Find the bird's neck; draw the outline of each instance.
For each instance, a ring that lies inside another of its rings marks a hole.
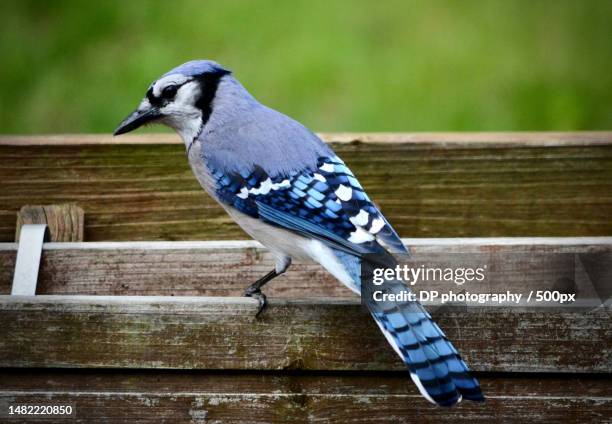
[[[248,120],[252,113],[253,109],[261,106],[249,92],[231,75],[227,75],[221,79],[210,105],[210,113],[207,115],[201,113],[196,117],[191,118],[175,128],[185,144],[188,151],[194,140],[198,138],[202,139],[208,134],[219,130],[228,125],[235,125],[237,121],[244,120]]]
[[[202,135],[215,131],[230,123],[233,123],[241,119],[248,119],[253,109],[260,106],[260,105],[250,93],[231,75],[227,75],[221,79],[211,105],[211,113],[204,125]]]
[[[199,136],[202,131],[203,126],[202,123],[202,117],[191,119],[176,129],[177,132],[183,141],[187,150],[188,150],[195,139]]]

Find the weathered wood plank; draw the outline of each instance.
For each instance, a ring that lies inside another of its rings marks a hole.
[[[130,371],[95,372],[10,370],[1,372],[0,409],[4,411],[11,404],[71,404],[75,409],[77,416],[53,422],[77,423],[108,422],[132,424],[150,422],[173,423],[287,423],[379,423],[420,422],[447,423],[539,422],[595,423],[608,422],[612,419],[612,387],[606,378],[586,376],[539,376],[478,375],[487,400],[484,404],[464,402],[451,409],[433,407],[421,397],[405,373],[383,373],[356,375],[343,373],[306,375],[290,373],[235,374],[170,372],[145,373]]]
[[[290,369],[321,370],[400,370],[405,369],[358,300],[273,300],[261,319],[253,318],[258,302],[250,298],[71,296],[0,296],[0,367],[97,367],[130,368],[244,369],[267,370]],[[610,309],[600,308],[587,312],[569,307],[559,311],[496,307],[433,310],[433,316],[476,371],[553,372],[612,372],[612,330]]]
[[[68,203],[69,204],[39,205],[27,205],[22,207],[18,213],[16,226],[15,241],[19,241],[21,228],[24,224],[47,224],[50,236],[50,241],[57,242],[82,242],[84,231],[84,210],[77,205]]]
[[[415,143],[448,147],[462,146],[473,147],[481,144],[489,146],[562,146],[607,145],[612,144],[612,131],[548,132],[526,132],[435,132],[403,133],[381,132],[357,133],[350,132],[330,133],[317,133],[323,140],[329,143],[354,143],[358,142],[375,143]],[[109,134],[75,134],[23,135],[6,135],[0,136],[0,145],[15,146],[46,145],[60,146],[67,145],[128,144],[183,144],[178,135],[171,133],[160,133],[158,134],[130,134],[117,138]]]
[[[367,134],[330,135],[328,139],[340,141],[333,146],[358,176],[366,189],[402,235],[419,237],[470,236],[568,236],[612,234],[612,167],[611,133],[561,134],[553,136],[546,134],[511,134],[503,136],[475,135],[445,135],[435,136]],[[25,145],[30,138],[0,138],[0,241],[11,241],[15,230],[15,214],[23,204],[40,203],[78,202],[87,212],[85,236],[86,240],[190,240],[244,238],[244,234],[200,188],[188,169],[183,146],[162,141],[175,139],[171,135],[148,136],[110,144],[105,136],[76,136],[66,139],[62,136],[50,139],[50,145]],[[82,137],[95,143],[77,144]],[[29,179],[22,179],[25,171]]]
[[[43,294],[138,295],[218,296],[240,296],[246,286],[273,268],[274,260],[271,254],[257,243],[249,241],[221,242],[155,242],[73,243],[45,244],[37,292]],[[488,267],[483,282],[473,281],[460,286],[449,282],[432,280],[418,284],[414,289],[460,290],[464,289],[474,293],[496,292],[510,290],[526,294],[533,289],[540,290],[553,289],[578,293],[578,299],[599,297],[606,298],[612,294],[609,290],[598,293],[599,286],[609,286],[605,281],[612,281],[612,237],[588,238],[573,238],[439,239],[404,239],[406,245],[411,246],[412,259],[404,262],[414,267],[425,264],[443,267]],[[287,272],[265,287],[269,297],[347,297],[353,294],[317,264],[296,261]],[[10,292],[16,244],[0,245],[0,294]]]

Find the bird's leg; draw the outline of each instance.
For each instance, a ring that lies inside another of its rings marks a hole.
[[[262,293],[261,289],[265,284],[281,274],[276,271],[277,270],[273,270],[249,286],[245,289],[244,296],[253,298],[258,300],[259,304],[258,310],[255,316],[256,318],[260,315],[267,305],[267,299],[264,293]]]
[[[267,274],[246,288],[243,296],[251,297],[257,299],[259,303],[259,307],[255,317],[257,318],[267,306],[267,297],[262,293],[261,288],[267,283],[276,277],[284,273],[291,264],[291,257],[281,253],[273,252],[276,259],[275,269],[271,271]]]

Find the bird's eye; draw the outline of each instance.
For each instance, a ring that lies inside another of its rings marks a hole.
[[[178,89],[178,85],[169,85],[162,90],[161,97],[165,99],[173,99],[176,94]]]

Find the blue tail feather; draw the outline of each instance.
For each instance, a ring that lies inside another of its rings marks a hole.
[[[478,381],[470,373],[469,369],[455,348],[429,314],[418,302],[371,302],[366,305],[387,339],[406,364],[417,387],[428,400],[442,406],[451,406],[463,399],[478,401],[484,400]],[[338,251],[337,256],[359,284],[355,285],[360,288],[360,276],[355,275],[355,265],[361,263],[361,258]],[[393,281],[384,283],[385,292],[396,292],[411,289],[400,281]]]
[[[411,372],[419,381],[426,396],[439,405],[448,406],[455,404],[463,398],[477,401],[484,400],[477,380],[471,376],[468,367],[463,361],[454,347],[424,309],[416,302],[410,305],[398,304],[397,308],[410,316],[402,323],[395,314],[392,320],[387,319],[387,313],[383,311],[373,313],[374,318],[379,322],[383,331],[388,333],[399,351],[402,358]]]

